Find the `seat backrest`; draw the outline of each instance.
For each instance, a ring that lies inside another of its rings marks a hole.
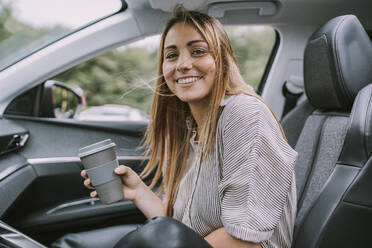
[[[317,30],[310,38],[306,47],[304,58],[304,75],[305,91],[308,101],[303,103],[290,112],[282,121],[283,127],[288,136],[289,143],[298,151],[299,155],[296,165],[296,177],[298,204],[298,209],[295,227],[293,247],[318,247],[318,243],[323,232],[314,232],[315,223],[327,225],[329,223],[314,217],[320,214],[319,208],[315,209],[331,180],[336,177],[338,182],[341,177],[336,168],[339,155],[345,143],[345,137],[350,127],[350,113],[355,97],[362,88],[372,81],[372,44],[362,26],[356,17],[351,15],[347,15],[334,18]],[[325,200],[326,205],[338,206],[338,200],[344,193],[346,188],[339,187],[339,191],[331,191],[329,201]]]
[[[370,247],[370,241],[372,217],[372,102],[372,84],[370,84],[360,91],[354,103],[346,136],[341,153],[333,170],[311,208],[308,212],[301,226],[297,231],[294,247]]]

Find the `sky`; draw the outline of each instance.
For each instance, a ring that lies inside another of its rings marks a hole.
[[[14,16],[19,20],[28,24],[36,28],[53,26],[57,24],[61,24],[66,27],[75,28],[94,20],[98,17],[103,17],[120,9],[121,5],[120,0],[0,0],[0,4],[11,4]]]

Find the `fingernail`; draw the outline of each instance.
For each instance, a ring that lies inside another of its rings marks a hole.
[[[118,168],[115,168],[115,172],[120,172],[120,167],[116,167]]]
[[[95,197],[96,193],[94,191],[90,193],[91,198],[92,197]]]

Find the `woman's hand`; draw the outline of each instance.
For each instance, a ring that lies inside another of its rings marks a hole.
[[[124,196],[123,200],[128,200],[135,201],[136,197],[138,191],[143,190],[139,188],[142,187],[147,187],[142,181],[140,177],[129,167],[121,165],[120,166],[116,168],[114,172],[121,177],[123,185],[123,190]],[[95,189],[91,184],[91,182],[87,175],[86,170],[82,170],[81,172],[81,176],[85,179],[84,182],[84,186],[90,189],[94,190],[90,194],[91,197],[98,197],[98,193],[93,189]]]
[[[161,199],[153,192],[130,167],[121,165],[114,170],[115,174],[120,175],[123,183],[123,190],[124,196],[123,200],[129,200],[133,201],[136,206],[141,210],[146,217],[150,219],[156,216],[164,216],[165,214]],[[91,182],[85,170],[81,170],[81,176],[85,179],[84,182],[85,187],[93,190],[90,195],[92,197],[98,197],[97,192],[93,189],[95,189],[91,184]]]

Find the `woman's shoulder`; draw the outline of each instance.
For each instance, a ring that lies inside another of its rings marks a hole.
[[[280,126],[274,114],[266,103],[262,100],[255,96],[244,94],[238,94],[240,95],[235,95],[225,98],[225,105],[220,117],[220,123],[221,130],[226,131],[227,129],[236,130],[233,132],[238,132],[238,130],[244,130],[248,133],[252,135],[275,136],[280,140],[283,136]]]
[[[260,118],[268,119],[270,121],[276,121],[272,113],[266,104],[262,100],[255,96],[244,94],[239,94],[237,95],[233,95],[225,97],[221,104],[224,108],[222,114],[225,120],[230,119],[236,119],[236,118],[240,119],[245,117],[249,117],[252,121],[253,120]]]
[[[239,94],[235,95],[231,95],[225,96],[221,103],[221,106],[225,106],[227,107],[236,105],[240,103],[241,104],[247,104],[256,102],[259,99],[256,97],[251,95],[245,94]]]

